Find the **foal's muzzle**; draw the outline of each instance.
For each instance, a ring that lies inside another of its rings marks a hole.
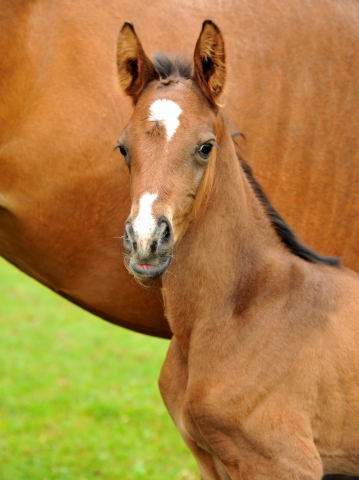
[[[128,219],[125,225],[124,240],[124,247],[128,254],[126,258],[127,265],[130,271],[136,276],[145,279],[153,279],[163,274],[169,265],[172,257],[173,237],[172,227],[169,221],[166,217],[162,216],[158,220],[154,230],[148,234],[144,239],[136,232],[130,219]]]

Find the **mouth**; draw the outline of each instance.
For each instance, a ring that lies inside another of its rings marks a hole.
[[[140,277],[142,279],[154,279],[160,277],[167,269],[171,261],[171,257],[167,257],[160,263],[156,265],[143,263],[137,263],[134,261],[129,261],[129,266],[133,273],[136,277]]]

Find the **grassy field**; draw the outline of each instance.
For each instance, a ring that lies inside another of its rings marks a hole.
[[[162,404],[157,385],[158,374],[168,345],[167,341],[147,337],[113,326],[77,308],[27,277],[0,259],[0,480],[7,480],[131,480],[135,479],[162,480],[170,479],[191,480],[198,478],[195,466]]]

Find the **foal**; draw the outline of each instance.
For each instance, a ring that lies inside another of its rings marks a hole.
[[[281,239],[242,165],[238,161],[235,148],[218,102],[225,81],[225,55],[222,34],[212,22],[205,21],[195,48],[193,73],[185,64],[160,57],[153,64],[147,57],[132,26],[125,23],[118,40],[118,69],[121,88],[134,99],[135,108],[131,119],[120,139],[119,148],[130,170],[132,206],[125,228],[126,263],[130,272],[141,281],[162,275],[162,294],[173,337],[160,378],[160,389],[166,405],[179,431],[197,459],[202,479],[320,479],[323,473],[359,474],[359,284],[357,275],[324,258],[292,251]]]

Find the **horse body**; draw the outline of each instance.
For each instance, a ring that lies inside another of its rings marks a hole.
[[[13,28],[9,39],[18,39],[8,47],[9,58],[14,58],[14,64],[8,68],[2,87],[3,111],[11,111],[14,118],[2,117],[0,156],[0,247],[1,255],[32,276],[59,293],[102,317],[131,329],[165,337],[170,335],[158,296],[153,292],[141,291],[135,282],[128,281],[127,274],[119,260],[122,224],[117,212],[128,207],[128,188],[124,186],[128,174],[113,150],[126,107],[118,108],[121,104],[115,74],[114,59],[115,37],[118,26],[118,2],[86,2],[35,2],[9,2],[9,9],[17,5],[3,34]]]
[[[212,22],[206,21],[197,42],[194,55],[194,75],[174,63],[165,76],[160,61],[153,63],[148,59],[131,25],[125,24],[119,36],[118,65],[121,86],[133,99],[135,106],[131,119],[120,138],[120,148],[131,174],[131,211],[125,227],[124,244],[127,251],[126,265],[129,271],[141,281],[162,275],[162,294],[173,337],[160,377],[160,389],[166,405],[179,431],[197,459],[203,480],[280,478],[319,479],[324,474],[359,475],[359,276],[353,272],[319,257],[307,262],[284,245],[237,157],[235,146],[218,103],[225,79],[225,56],[222,34]]]
[[[160,387],[166,405],[183,437],[198,459],[203,478],[291,478],[295,471],[296,478],[320,478],[321,474],[339,472],[354,475],[359,473],[359,376],[359,338],[358,277],[350,272],[332,267],[307,264],[302,260],[288,255],[280,245],[267,248],[273,241],[271,234],[259,243],[245,222],[238,224],[232,223],[233,231],[219,247],[216,232],[221,231],[221,206],[226,213],[231,209],[234,217],[240,215],[243,198],[234,197],[237,166],[231,165],[222,191],[218,186],[212,199],[213,213],[208,209],[199,226],[194,226],[178,245],[170,271],[163,281],[163,290],[166,311],[174,336],[160,379]],[[224,159],[218,158],[216,176]],[[228,252],[224,265],[223,251]],[[233,220],[227,213],[225,222]],[[268,459],[278,458],[278,463]]]
[[[320,478],[322,474],[341,472],[348,475],[358,475],[359,468],[358,453],[359,438],[358,421],[358,380],[359,366],[357,350],[358,334],[358,311],[355,324],[352,318],[353,310],[347,318],[343,314],[344,307],[335,306],[340,315],[313,314],[318,305],[298,309],[298,300],[284,304],[283,297],[276,302],[268,299],[264,308],[257,305],[266,297],[259,295],[240,316],[231,311],[226,318],[222,316],[222,303],[211,303],[214,312],[212,316],[197,310],[193,325],[188,326],[190,347],[175,335],[161,374],[160,387],[166,405],[177,427],[197,459],[204,479],[228,478],[223,472],[231,478]],[[305,285],[300,290],[302,301],[313,296],[312,276],[307,271],[308,279],[298,267],[298,273]],[[343,278],[341,295],[345,296],[344,288],[357,289],[359,283]],[[171,328],[182,330],[184,317],[172,316]],[[166,294],[168,313],[176,309],[172,295]],[[269,276],[273,289],[279,288],[275,278]],[[188,297],[176,297],[176,301],[188,301]],[[296,275],[291,275],[290,282],[297,283]],[[322,278],[322,289],[328,285]],[[286,294],[281,284],[281,296]],[[272,292],[265,292],[271,297]]]
[[[19,268],[59,293],[99,315],[122,326],[154,335],[169,337],[170,331],[164,316],[159,293],[156,289],[144,290],[129,278],[119,259],[121,254],[120,237],[129,206],[127,170],[112,149],[130,112],[130,103],[119,94],[115,68],[115,41],[119,23],[124,19],[135,19],[151,51],[180,44],[185,53],[192,44],[200,21],[208,14],[229,32],[228,50],[233,66],[227,94],[228,111],[233,121],[233,130],[240,130],[246,135],[245,154],[274,202],[307,242],[325,253],[344,257],[346,264],[358,268],[357,230],[358,180],[358,52],[359,11],[355,1],[256,1],[208,2],[204,5],[157,0],[145,5],[139,1],[100,1],[0,0],[0,45],[4,53],[0,61],[0,254]],[[335,189],[327,187],[335,182]]]

